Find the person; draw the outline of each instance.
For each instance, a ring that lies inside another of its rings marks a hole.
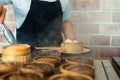
[[[63,42],[63,36],[65,40],[68,39],[74,40],[75,38],[73,33],[73,29],[72,24],[70,20],[70,11],[69,0],[0,0],[0,4],[2,8],[0,8],[1,9],[2,9],[4,5],[11,4],[13,5],[13,7],[16,23],[16,35],[17,43],[26,43],[31,45],[32,47],[32,48],[40,46],[44,47],[47,46],[60,46],[61,42]],[[5,19],[0,18],[0,22],[4,20]],[[3,10],[0,10],[0,15],[2,11]]]
[[[5,16],[6,10],[3,6],[0,5],[0,24],[4,23]]]

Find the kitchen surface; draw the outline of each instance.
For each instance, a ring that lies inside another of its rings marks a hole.
[[[11,39],[6,40],[2,28],[0,31],[0,79],[5,80],[9,80],[7,79],[13,80],[13,79],[17,80],[18,76],[21,80],[32,80],[30,79],[39,80],[120,80],[120,10],[120,4],[119,6],[120,0],[70,0],[70,13],[71,19],[73,26],[73,28],[77,42],[77,43],[73,41],[73,44],[72,42],[64,43],[63,41],[64,44],[58,47],[35,47],[35,51],[31,51],[31,47],[27,44],[22,44],[8,45],[9,43],[7,42]],[[8,6],[4,6],[7,10],[6,14],[5,21],[2,26],[7,26],[8,30],[10,29],[14,35],[15,38],[15,35],[16,27],[13,9],[12,5],[6,5]]]
[[[5,57],[3,54],[2,60],[5,61],[4,63],[1,63],[0,67],[4,66],[5,65],[5,68],[9,63],[9,66],[10,66],[11,63],[15,67],[16,64],[14,64],[9,62],[5,63],[7,61],[5,60],[9,60],[9,61],[14,59],[14,61],[18,63],[17,64],[18,69],[14,67],[14,69],[13,72],[9,71],[6,67],[7,71],[6,73],[3,68],[3,70],[0,69],[1,74],[0,78],[4,78],[3,77],[6,79],[10,77],[8,76],[14,75],[18,75],[18,71],[22,72],[23,74],[23,71],[25,76],[28,72],[30,75],[31,71],[32,71],[33,75],[34,73],[35,72],[33,71],[41,73],[41,70],[39,71],[39,69],[43,69],[42,70],[42,74],[44,74],[44,78],[43,75],[40,80],[59,80],[54,78],[59,76],[60,79],[65,80],[85,80],[83,79],[90,80],[120,80],[120,65],[119,60],[120,62],[120,58],[119,56],[115,57],[94,57],[90,56],[90,51],[82,53],[68,53],[60,52],[60,48],[56,47],[54,48],[48,47],[44,47],[44,49],[39,47],[40,48],[31,53],[34,54],[34,57],[31,57],[31,60],[26,62],[25,58],[23,59],[22,57],[18,59],[15,60],[15,58],[13,57],[17,57],[18,56],[11,56],[11,59],[4,59]],[[23,77],[19,75],[22,78],[20,79],[25,79],[23,78],[30,80],[26,77]],[[83,74],[86,74],[90,76],[79,76]],[[69,76],[73,74],[75,79]],[[40,79],[34,78],[35,80],[39,80]],[[67,67],[70,70],[68,71],[67,72]],[[47,71],[47,66],[49,66],[48,70]],[[32,77],[29,75],[30,79]],[[85,67],[85,72],[84,70]],[[48,72],[51,71],[53,72]],[[53,65],[54,63],[54,67]],[[36,68],[40,68],[38,69]],[[32,69],[30,70],[28,69]],[[87,68],[88,67],[90,68]]]

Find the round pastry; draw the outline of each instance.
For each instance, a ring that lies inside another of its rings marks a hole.
[[[59,64],[61,60],[60,57],[50,56],[37,56],[39,57],[35,57],[33,60],[33,62],[37,63],[46,62],[51,63],[55,65]]]
[[[39,72],[44,74],[45,75],[52,73],[53,73],[54,67],[54,65],[50,63],[44,63],[46,62],[42,63],[38,63],[40,64],[36,63],[28,63],[23,65],[20,69],[21,72],[24,73],[35,72]]]
[[[13,45],[7,45],[3,47],[2,48],[2,61],[6,61],[4,62],[10,61],[23,62],[28,62],[30,59],[30,51],[31,53],[30,45],[26,44],[15,44]]]
[[[35,72],[37,73],[24,73],[12,72],[13,73],[4,74],[6,75],[2,76],[0,80],[44,80],[43,77],[44,76],[40,73]]]
[[[70,53],[73,52],[82,52],[84,48],[83,49],[83,44],[80,42],[73,41],[69,40],[67,40],[62,43],[61,44],[61,51],[64,52]]]
[[[11,71],[16,71],[18,67],[18,65],[14,62],[5,62],[1,61],[0,64],[0,74],[4,73],[13,72]]]
[[[63,73],[74,75],[75,74],[83,74],[93,77],[94,75],[95,70],[94,66],[93,66],[86,64],[71,64],[67,63],[60,66],[60,71]]]
[[[57,74],[52,76],[47,80],[92,80],[94,79],[86,75],[81,74],[79,75],[74,75],[62,74]]]
[[[82,63],[82,64],[86,64],[93,65],[93,59],[91,59],[87,57],[77,56],[73,56],[75,57],[68,57],[64,60],[68,63],[72,63],[75,64],[73,63],[77,64]]]

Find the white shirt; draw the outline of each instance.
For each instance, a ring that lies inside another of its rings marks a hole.
[[[0,0],[0,5],[4,5],[11,4],[13,5],[13,8],[15,16],[16,23],[17,29],[20,28],[24,21],[29,11],[31,4],[31,0]],[[69,8],[69,0],[60,0],[62,6],[63,14],[63,21],[66,21],[70,19]],[[44,1],[53,2],[57,0],[41,0]]]

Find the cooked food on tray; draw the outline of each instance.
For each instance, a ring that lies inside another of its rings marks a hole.
[[[94,76],[95,68],[93,66],[86,64],[73,64],[65,63],[67,64],[62,64],[60,67],[60,71],[63,73],[75,75],[73,74],[85,74],[92,77]]]

